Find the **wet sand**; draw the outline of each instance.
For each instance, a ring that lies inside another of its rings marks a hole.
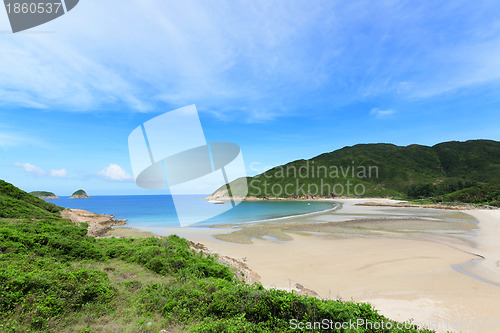
[[[500,332],[500,282],[500,210],[478,210],[456,211],[411,207],[355,206],[361,199],[341,199],[342,208],[334,211],[266,222],[221,226],[210,228],[175,228],[160,230],[163,235],[174,233],[197,243],[202,243],[212,251],[243,262],[260,276],[260,281],[266,288],[307,289],[323,298],[370,302],[381,313],[390,318],[401,321],[412,319],[417,323],[440,332]],[[394,201],[381,199],[375,201],[389,203]]]

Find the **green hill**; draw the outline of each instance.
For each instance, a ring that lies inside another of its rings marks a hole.
[[[30,194],[37,197],[41,199],[58,199],[58,198],[54,193],[46,191],[33,191],[28,194]]]
[[[275,289],[267,290],[259,284],[250,285],[239,282],[229,268],[218,263],[217,258],[194,250],[186,240],[174,235],[164,238],[154,237],[139,239],[96,239],[86,235],[86,228],[72,224],[53,213],[61,209],[22,191],[4,181],[0,181],[0,322],[0,332],[158,332],[164,330],[170,332],[295,332],[290,321],[297,320],[294,327],[306,327],[306,322],[327,321],[328,326],[313,331],[318,332],[331,332],[330,328],[351,322],[373,327],[391,325],[393,329],[360,329],[359,332],[432,332],[428,330],[419,330],[410,323],[396,323],[381,315],[368,304],[333,300],[323,300]]]
[[[86,195],[86,192],[83,190],[82,189],[75,191],[72,195],[72,196],[81,195]]]
[[[246,179],[250,197],[290,197],[295,198],[315,196],[328,197],[342,196],[420,198],[426,197],[447,198],[446,195],[465,189],[480,186],[492,186],[496,189],[500,189],[500,142],[488,140],[473,140],[464,142],[444,142],[431,147],[413,144],[405,147],[388,144],[361,144],[322,154],[308,160],[298,160],[271,169],[259,175]],[[222,188],[213,193],[213,197],[222,197],[226,195]],[[241,186],[245,179],[238,179],[232,185]],[[500,198],[490,198],[490,201],[500,200]]]
[[[71,195],[70,199],[77,199],[86,198],[90,198],[84,190],[81,189],[76,191]]]
[[[48,203],[43,200],[25,192],[2,180],[0,180],[0,218],[20,218],[31,219],[53,217],[55,213],[63,209],[51,203]]]

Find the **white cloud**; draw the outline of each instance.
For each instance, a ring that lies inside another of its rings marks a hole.
[[[276,110],[274,103],[290,90],[290,86],[312,87],[321,75],[316,52],[309,52],[311,45],[299,52],[293,42],[297,39],[306,40],[311,29],[324,31],[323,27],[311,28],[310,23],[323,22],[316,17],[321,14],[324,4],[312,7],[307,3],[292,5],[287,3],[270,6],[263,0],[250,5],[234,2],[220,3],[217,8],[202,1],[186,2],[173,2],[132,0],[119,16],[108,16],[119,2],[102,3],[81,2],[72,12],[63,17],[6,40],[0,52],[3,65],[0,69],[0,104],[39,108],[59,108],[72,111],[91,111],[101,107],[119,108],[140,111],[156,110],[155,103],[172,108],[197,103],[202,111],[224,117],[236,107],[239,121],[246,118],[265,121],[286,114],[281,110]],[[7,29],[9,23],[0,21],[0,27]],[[238,20],[225,20],[228,14]]]
[[[37,166],[30,163],[21,163],[17,162],[13,164],[18,167],[23,168],[26,173],[39,177],[46,176],[47,172],[41,168]],[[49,176],[55,178],[64,178],[66,177],[68,173],[66,169],[62,168],[63,169],[56,170],[54,169],[50,170]]]
[[[39,177],[44,176],[46,173],[43,169],[39,167],[29,163],[22,163],[16,162],[14,165],[18,167],[19,167],[23,168],[26,173]]]
[[[56,178],[65,178],[67,175],[67,170],[63,168],[59,170],[51,170],[50,172],[50,176]]]
[[[305,1],[269,3],[263,0],[218,2],[216,7],[205,1],[130,0],[125,8],[117,0],[103,2],[93,1],[82,2],[67,15],[31,30],[4,38],[0,52],[0,103],[8,106],[86,111],[101,109],[148,111],[158,111],[158,107],[169,109],[196,103],[201,111],[224,119],[250,121],[267,121],[309,108],[316,98],[324,105],[345,105],[364,97],[394,94],[406,99],[423,98],[500,79],[499,37],[500,25],[494,15],[499,5],[494,2],[480,6],[473,2],[440,4],[433,2],[415,5],[411,2],[385,1],[381,3],[370,1],[343,2],[317,1],[314,6]],[[7,17],[0,17],[0,30],[9,30]],[[109,15],[119,6],[121,15]]]
[[[106,179],[116,181],[128,181],[133,180],[133,177],[130,175],[118,165],[111,163],[109,166],[104,169],[97,172],[98,175]]]
[[[394,114],[396,112],[393,110],[389,109],[383,110],[376,108],[375,108],[370,111],[370,114],[378,119],[386,118]]]

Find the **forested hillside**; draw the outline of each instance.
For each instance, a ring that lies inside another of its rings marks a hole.
[[[298,160],[271,169],[259,175],[234,181],[231,186],[241,186],[246,180],[250,197],[329,197],[342,196],[416,198],[426,198],[431,197],[437,201],[458,200],[465,202],[498,204],[500,200],[500,142],[488,140],[472,140],[464,142],[444,142],[431,147],[416,144],[403,147],[390,144],[361,144],[322,154],[308,160]],[[223,187],[214,193],[222,198],[225,194]]]

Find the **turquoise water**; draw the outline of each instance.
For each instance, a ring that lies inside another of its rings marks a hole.
[[[78,209],[83,209],[91,212],[114,215],[118,219],[127,219],[127,226],[141,228],[155,228],[180,226],[171,195],[148,195],[130,196],[95,196],[89,199],[69,199],[68,197],[46,200],[60,206]],[[192,226],[205,226],[217,224],[240,223],[264,220],[310,213],[334,208],[334,204],[330,202],[306,201],[244,201],[232,209],[208,220],[198,223]],[[186,203],[193,202],[200,202],[204,196],[195,196],[187,195],[182,197]],[[203,201],[209,207],[214,204]],[[231,205],[227,201],[224,205]]]

